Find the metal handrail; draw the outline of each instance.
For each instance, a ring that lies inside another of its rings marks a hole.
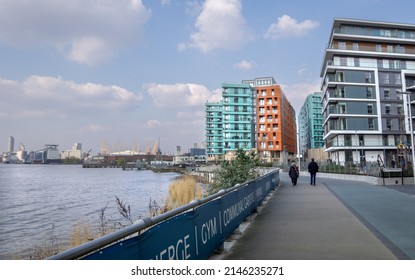
[[[213,200],[223,196],[228,193],[232,192],[250,183],[276,171],[272,171],[267,174],[261,176],[257,178],[246,182],[242,184],[236,184],[235,186],[225,190],[223,189],[212,195],[202,199],[193,200],[189,204],[178,207],[167,212],[154,217],[141,219],[137,221],[132,225],[117,231],[88,242],[79,246],[72,248],[47,258],[47,260],[66,260],[77,259],[88,254],[111,244],[117,241],[155,225],[163,221],[207,203]]]

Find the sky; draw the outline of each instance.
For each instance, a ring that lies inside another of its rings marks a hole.
[[[112,152],[132,149],[144,151],[159,141],[162,153],[174,153],[177,145],[185,152],[196,143],[201,146],[205,139],[205,102],[220,101],[222,82],[239,83],[243,80],[259,77],[274,77],[298,113],[307,95],[320,90],[321,81],[320,72],[324,52],[327,45],[334,18],[347,18],[415,24],[413,1],[359,0],[313,1],[303,0],[96,0],[0,0],[0,153],[8,150],[8,138],[14,136],[16,150],[21,142],[28,151],[42,149],[45,144],[58,144],[61,151],[71,149],[75,142],[82,143],[83,150],[96,154],[105,146]]]

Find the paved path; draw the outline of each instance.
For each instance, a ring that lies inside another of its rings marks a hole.
[[[310,260],[372,260],[415,259],[415,196],[411,191],[404,193],[393,189],[355,181],[328,179],[317,177],[317,186],[309,186],[308,175],[300,176],[298,185],[293,188],[286,173],[280,173],[281,185],[251,224],[227,253],[222,256],[223,259],[257,259]],[[414,188],[406,185],[403,189],[408,188]]]

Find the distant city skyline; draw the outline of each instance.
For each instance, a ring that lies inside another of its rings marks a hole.
[[[60,150],[70,149],[75,142],[81,143],[84,151],[92,150],[92,154],[100,153],[103,142],[129,148],[137,144],[142,151],[160,139],[162,152],[174,153],[177,145],[184,150],[190,149],[194,143],[202,144],[205,140],[204,106],[206,102],[219,100],[222,82],[238,82],[247,78],[272,76],[281,87],[298,114],[307,95],[321,90],[320,71],[324,53],[334,18],[338,17],[408,23],[413,23],[413,12],[408,8],[410,1],[356,0],[341,0],[330,6],[327,1],[223,0],[191,0],[187,1],[155,0],[51,0],[21,1],[3,0],[0,14],[0,152],[8,151],[8,137],[13,136],[16,144],[23,143],[28,151],[42,149],[45,144],[58,144]]]

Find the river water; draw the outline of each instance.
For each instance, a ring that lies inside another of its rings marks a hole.
[[[180,175],[176,173],[156,173],[146,170],[123,171],[119,168],[83,168],[79,165],[20,165],[0,164],[0,259],[28,259],[34,249],[50,242],[51,237],[57,237],[59,242],[68,242],[72,230],[78,225],[86,223],[98,228],[100,221],[101,208],[107,207],[105,212],[106,220],[126,222],[118,212],[115,200],[116,196],[131,207],[132,217],[136,219],[148,216],[149,200],[155,200],[159,205],[163,205],[166,198],[171,181]]]

